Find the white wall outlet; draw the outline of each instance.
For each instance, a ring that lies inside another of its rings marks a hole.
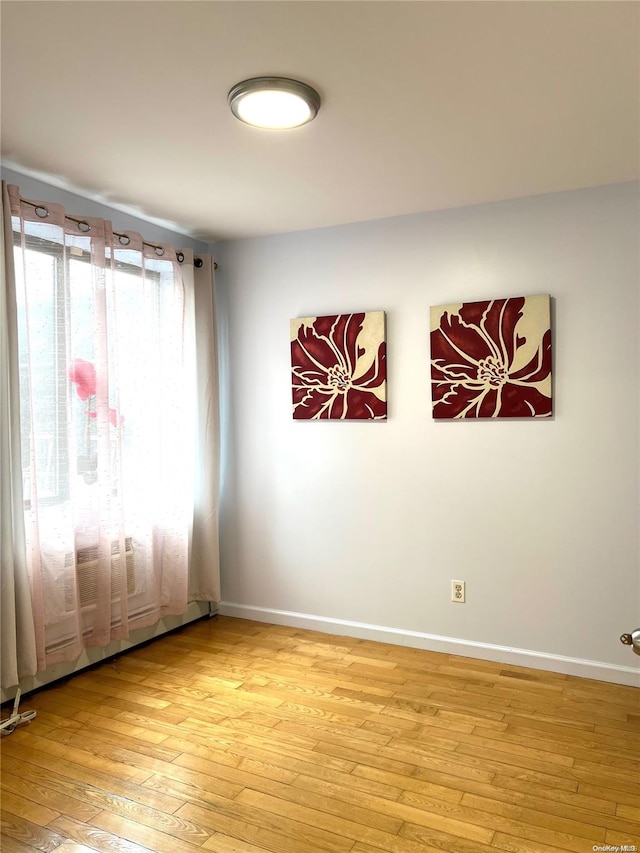
[[[465,582],[458,580],[451,580],[451,601],[459,603],[465,603]]]

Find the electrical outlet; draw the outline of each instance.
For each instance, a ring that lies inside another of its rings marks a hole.
[[[465,582],[458,580],[451,580],[451,601],[459,603],[465,603]]]

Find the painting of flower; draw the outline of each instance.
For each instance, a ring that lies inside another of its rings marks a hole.
[[[387,417],[385,315],[383,311],[300,318],[290,321],[293,411],[293,419],[382,420]]]
[[[431,307],[431,378],[433,417],[439,419],[483,418],[539,418],[552,416],[550,295],[538,295]]]

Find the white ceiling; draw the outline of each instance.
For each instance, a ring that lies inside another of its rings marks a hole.
[[[185,0],[128,2],[74,1],[0,2],[2,49],[2,158],[8,166],[208,240],[277,233],[637,179],[639,160],[639,4],[635,2],[430,2],[419,0],[200,2]],[[297,77],[319,89],[323,103],[315,122],[291,132],[259,131],[237,122],[225,104],[229,87],[244,78],[268,74]]]

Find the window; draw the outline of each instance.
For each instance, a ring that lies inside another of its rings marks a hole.
[[[105,645],[111,638],[127,636],[130,628],[153,624],[163,615],[183,613],[187,606],[190,527],[193,521],[195,436],[194,315],[187,316],[184,280],[174,252],[168,246],[157,254],[136,235],[113,236],[110,224],[98,219],[85,224],[70,219],[52,205],[40,222],[30,203],[20,201],[20,217],[12,205],[17,303],[22,459],[26,532],[31,575],[44,629],[44,653],[48,663],[74,658],[82,645]]]

